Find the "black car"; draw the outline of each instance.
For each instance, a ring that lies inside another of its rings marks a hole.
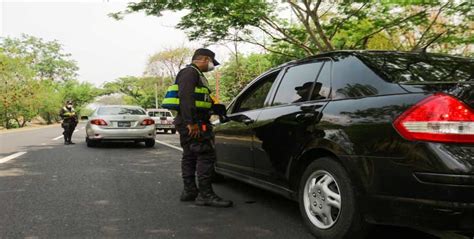
[[[277,193],[298,201],[303,219],[317,238],[361,238],[369,224],[384,224],[432,228],[473,233],[474,226],[474,59],[437,54],[382,51],[343,51],[326,53],[285,64],[270,70],[251,82],[233,101],[227,108],[227,119],[220,122],[215,128],[217,157],[216,172]]]

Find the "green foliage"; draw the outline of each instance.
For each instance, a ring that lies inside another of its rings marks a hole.
[[[0,51],[0,90],[1,94],[0,99],[0,118],[2,121],[4,127],[8,128],[12,126],[11,121],[16,121],[17,126],[22,126],[30,119],[34,116],[35,105],[35,89],[37,85],[33,78],[35,72],[26,65],[27,59],[20,57],[11,57],[6,55]]]
[[[130,3],[126,10],[112,15],[116,18],[120,18],[127,13],[142,11],[149,15],[159,16],[166,11],[178,11],[185,10],[187,14],[181,20],[177,27],[186,31],[190,40],[204,40],[212,43],[222,41],[242,41],[260,46],[271,52],[280,54],[290,58],[297,58],[303,52],[305,56],[338,49],[371,49],[371,48],[391,50],[416,50],[430,47],[433,51],[458,53],[466,55],[472,54],[472,47],[468,46],[474,43],[472,35],[472,24],[473,6],[469,1],[414,1],[410,2],[396,1],[345,1],[335,4],[319,0],[297,1],[240,0],[232,1],[214,1],[210,0],[198,1],[189,0],[177,1],[153,1],[143,0],[136,3]],[[290,44],[289,50],[280,46]]]
[[[272,56],[267,54],[252,54],[247,56],[238,55],[237,58],[231,58],[231,60],[218,69],[221,73],[220,86],[221,92],[220,97],[222,102],[229,103],[249,82],[262,73],[268,70],[273,65],[271,60]]]
[[[75,107],[80,111],[84,105],[93,100],[93,99],[102,92],[89,83],[81,83],[74,79],[76,75],[77,67],[75,62],[69,59],[70,55],[62,52],[62,46],[56,41],[48,42],[36,37],[24,35],[20,38],[0,38],[0,120],[5,128],[18,127],[23,127],[29,121],[38,116],[40,116],[49,123],[51,123],[59,120],[58,112],[63,105],[66,99],[71,99],[75,101]]]
[[[177,75],[178,71],[191,61],[192,50],[188,48],[184,47],[180,47],[176,48],[172,48],[161,51],[156,53],[149,57],[145,72],[145,75],[150,76],[161,77],[165,75],[170,76],[174,78]]]
[[[93,100],[98,96],[101,95],[102,91],[98,89],[90,83],[86,82],[80,82],[76,80],[70,80],[60,84],[60,95],[62,95],[62,99],[67,100],[71,100],[74,102],[75,110],[81,115],[81,111],[85,105]]]
[[[139,105],[144,108],[155,108],[155,89],[157,89],[158,103],[159,105],[161,103],[164,95],[168,86],[172,84],[172,78],[168,77],[161,78],[155,77],[142,77],[127,76],[118,79],[114,81],[105,83],[103,87],[106,94],[121,93],[125,95],[124,99],[125,103],[135,105]]]
[[[71,55],[63,52],[62,45],[56,41],[44,41],[43,39],[23,34],[21,38],[3,38],[0,45],[1,50],[10,56],[21,57],[27,60],[27,64],[36,72],[36,79],[62,80],[63,81],[73,79],[76,77],[78,68],[75,61],[69,59]]]

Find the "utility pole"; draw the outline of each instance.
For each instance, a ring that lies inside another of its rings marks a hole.
[[[158,84],[156,81],[155,86],[155,108],[158,109]]]
[[[220,77],[220,73],[219,71],[215,71],[215,82],[216,96],[215,94],[217,102],[219,102],[220,94],[220,89],[219,85]]]

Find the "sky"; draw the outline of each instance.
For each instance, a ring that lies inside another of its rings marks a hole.
[[[72,54],[71,58],[77,62],[79,67],[79,80],[90,82],[98,86],[107,81],[111,81],[123,76],[139,76],[143,73],[148,57],[154,53],[167,48],[185,45],[192,48],[199,48],[203,44],[198,42],[189,42],[184,32],[174,27],[179,21],[183,13],[166,13],[161,17],[147,16],[141,12],[127,15],[124,20],[117,21],[106,15],[112,12],[124,10],[127,5],[126,1],[111,0],[55,1],[46,1],[0,0],[0,37],[19,37],[22,33],[42,38],[47,41],[58,40],[63,46],[65,52]],[[222,62],[231,54],[227,47],[210,45],[210,49],[216,52],[216,58]]]

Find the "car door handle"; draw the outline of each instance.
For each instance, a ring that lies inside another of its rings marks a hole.
[[[247,125],[248,125],[254,122],[254,120],[249,118],[246,118],[242,120],[243,123]]]
[[[312,112],[308,112],[306,113],[300,113],[296,115],[296,120],[301,121],[313,118],[317,115],[316,114]]]

